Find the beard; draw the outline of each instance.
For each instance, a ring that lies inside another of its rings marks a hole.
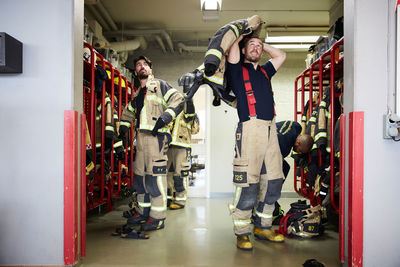
[[[254,51],[246,51],[245,55],[245,59],[250,62],[255,63],[259,62],[260,58],[261,58],[261,54],[252,54],[250,53]]]
[[[139,80],[146,79],[147,79],[149,75],[144,73],[140,74],[139,73],[138,78]]]

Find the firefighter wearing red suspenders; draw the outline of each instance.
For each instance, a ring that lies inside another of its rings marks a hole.
[[[237,99],[237,106],[239,121],[236,134],[235,157],[233,161],[233,181],[236,188],[234,202],[229,206],[233,217],[234,231],[237,238],[237,248],[245,250],[251,250],[253,246],[249,238],[251,231],[251,219],[254,207],[254,236],[260,239],[267,239],[273,242],[283,242],[284,238],[282,234],[277,234],[271,229],[274,204],[280,197],[283,180],[282,163],[282,156],[279,147],[275,122],[275,112],[273,94],[270,79],[283,63],[286,57],[285,53],[264,43],[259,38],[246,38],[244,47],[240,50],[239,43],[243,37],[239,37],[231,47],[228,55],[227,78]],[[258,63],[264,51],[272,58],[262,67]],[[265,176],[260,174],[264,166],[268,172]],[[244,53],[244,61],[240,63],[240,52]]]

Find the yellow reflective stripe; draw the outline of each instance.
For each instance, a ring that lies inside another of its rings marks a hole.
[[[147,130],[151,130],[149,131],[153,130],[154,126],[152,125],[150,125],[140,124],[140,129]],[[164,127],[160,129],[159,128],[158,132],[165,133],[170,133],[170,129],[168,127]]]
[[[165,100],[154,95],[147,95],[146,98],[146,100],[151,101],[155,101],[161,104],[165,107],[167,107],[167,105],[165,101],[163,101]]]
[[[113,114],[115,115],[113,116],[115,120],[118,120],[118,115],[117,114]]]
[[[231,24],[232,25],[228,25],[231,27],[235,34],[236,38],[240,37],[239,36],[239,32],[238,29],[235,25]]]
[[[305,117],[304,115],[302,118],[302,121],[306,121],[307,119],[306,115]]]
[[[291,129],[293,123],[291,120],[290,123],[285,132],[281,133],[284,135]],[[286,120],[285,124],[287,122]],[[283,130],[283,127],[282,128]]]
[[[327,133],[325,132],[321,132],[319,133],[315,136],[315,140],[316,142],[319,138],[323,137],[327,137]]]
[[[176,197],[175,200],[179,201],[183,201],[188,199],[185,197]]]
[[[169,195],[167,195],[167,199],[173,199],[173,197]]]
[[[132,106],[130,101],[128,105],[128,110],[133,113],[135,112],[135,110]]]
[[[222,54],[219,50],[215,49],[209,49],[206,53],[205,57],[206,56],[210,54],[214,55],[220,59],[222,58]]]
[[[251,220],[233,220],[234,225],[237,226],[245,226],[251,223]]]
[[[173,143],[176,139],[177,141],[178,128],[180,127],[175,127],[173,128],[172,137],[172,138]],[[176,121],[180,121],[182,117],[183,112],[182,112],[176,117]]]
[[[96,143],[96,148],[101,147],[101,143]]]
[[[235,208],[236,208],[239,201],[242,190],[242,187],[236,187],[235,198],[234,197],[234,202],[233,204]]]
[[[223,85],[223,78],[215,77],[217,76],[211,76],[209,77],[205,75],[203,77],[212,82],[220,85]]]
[[[180,147],[190,148],[191,146],[192,145],[183,143],[179,142],[175,142],[173,141],[169,144],[171,145],[182,146]]]
[[[112,126],[108,126],[110,125],[106,126],[105,125],[105,130],[108,131],[114,131],[114,127]]]
[[[317,145],[314,143],[312,147],[312,150],[317,149]]]
[[[123,145],[122,141],[119,141],[115,143],[114,144],[113,146],[114,148],[119,147]]]
[[[266,218],[267,219],[272,218],[272,214],[268,214],[262,213],[256,210],[255,212],[257,216],[261,217],[262,218]]]
[[[110,102],[111,104],[111,101],[109,97],[105,97],[105,104],[106,104]]]
[[[194,113],[188,114],[186,113],[184,114],[185,118],[193,117],[197,114]]]
[[[336,158],[337,157],[340,157],[340,151],[339,151],[335,153]]]
[[[172,119],[175,119],[176,115],[176,113],[171,109],[169,108],[165,111],[168,113],[172,116]]]
[[[191,129],[191,125],[182,120],[180,120],[180,124],[186,127],[186,128]]]
[[[151,203],[147,202],[139,202],[138,200],[138,206],[141,207],[145,208],[146,207],[151,207]]]
[[[147,125],[147,110],[146,105],[144,105],[141,111],[140,116],[140,128],[142,127],[142,123],[144,125]],[[150,130],[152,130],[151,128]]]
[[[164,96],[164,99],[167,103],[170,97],[173,93],[178,92],[175,88],[172,88],[168,90]]]
[[[121,120],[120,125],[121,127],[122,125],[128,127],[128,129],[131,125],[131,123],[130,122],[122,121]]]
[[[316,118],[315,117],[311,117],[309,121],[312,122],[316,122]]]
[[[96,119],[97,121],[101,119],[101,115],[97,116],[96,115]]]
[[[160,212],[164,211],[168,210],[167,209],[166,205],[165,207],[159,207],[151,206],[151,210]]]
[[[327,147],[326,150],[327,152],[331,152],[331,147]]]
[[[326,107],[326,102],[325,101],[321,101],[320,106],[321,107]]]

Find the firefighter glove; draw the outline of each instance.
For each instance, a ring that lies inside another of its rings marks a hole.
[[[158,134],[158,130],[164,126],[165,126],[165,123],[161,117],[159,117],[151,133],[154,137],[155,136]]]
[[[187,114],[191,114],[195,113],[195,108],[193,102],[193,100],[191,99],[189,100],[187,100],[186,105],[186,112]]]

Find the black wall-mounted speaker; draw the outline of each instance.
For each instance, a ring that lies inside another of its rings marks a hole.
[[[23,44],[11,36],[4,32],[0,32],[0,73],[22,73],[23,53]]]

